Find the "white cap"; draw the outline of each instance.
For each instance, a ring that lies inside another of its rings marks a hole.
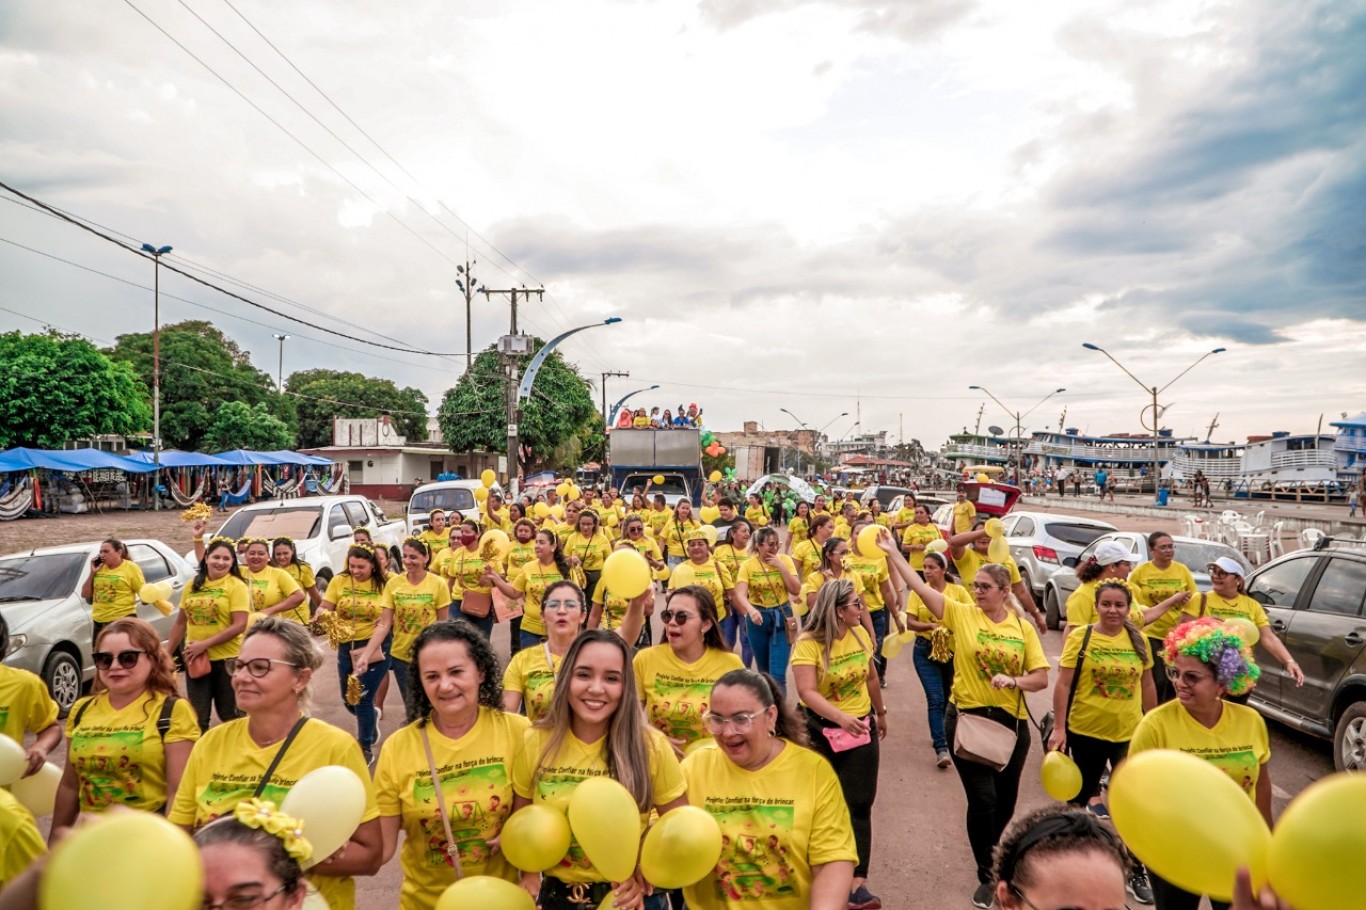
[[[1131,554],[1125,546],[1116,541],[1111,540],[1100,543],[1093,555],[1098,565],[1106,566],[1123,561],[1132,562]]]
[[[1241,576],[1245,576],[1246,569],[1234,559],[1228,556],[1221,556],[1209,565],[1209,568],[1217,568],[1229,574]]]

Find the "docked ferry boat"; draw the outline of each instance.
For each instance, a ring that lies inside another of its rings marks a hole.
[[[979,464],[1004,465],[1012,461],[1014,451],[1012,441],[1003,437],[975,434],[965,432],[949,436],[949,442],[942,447],[941,454],[952,462],[955,474],[960,474],[965,467]]]
[[[1150,476],[1154,459],[1154,441],[1151,435],[1116,434],[1096,437],[1081,435],[1076,429],[1068,428],[1062,432],[1036,431],[1024,450],[1029,470],[1064,472],[1069,474],[1078,470],[1088,477],[1103,466],[1117,490],[1140,491],[1153,489],[1153,482]],[[1160,431],[1156,443],[1158,464],[1163,467],[1170,462],[1180,445],[1191,440],[1172,437],[1169,430]]]
[[[1180,483],[1187,483],[1201,470],[1214,489],[1233,496],[1255,498],[1334,498],[1342,495],[1360,470],[1358,465],[1355,475],[1344,469],[1342,454],[1338,447],[1339,439],[1330,434],[1296,434],[1277,432],[1267,436],[1253,436],[1244,444],[1187,444],[1180,446],[1164,476]]]

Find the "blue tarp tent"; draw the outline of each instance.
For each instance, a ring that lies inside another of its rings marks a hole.
[[[237,466],[278,465],[292,463],[272,454],[239,449],[224,452],[216,453],[215,457],[228,465]]]
[[[168,450],[160,452],[160,463],[163,468],[198,467],[230,467],[234,465],[212,455],[174,450]],[[130,459],[135,460],[149,464],[153,464],[153,453],[144,451],[128,455]]]
[[[285,450],[279,450],[260,454],[281,460],[277,463],[304,466],[332,466],[333,462],[327,459],[302,453]]]
[[[135,473],[146,473],[155,470],[151,464],[116,455],[96,449],[52,450],[43,450],[24,448],[14,448],[0,453],[0,471],[22,471],[36,468],[62,472],[80,472],[98,469],[111,469]]]

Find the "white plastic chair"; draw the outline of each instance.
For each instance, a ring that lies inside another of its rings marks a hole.
[[[1300,532],[1300,539],[1303,547],[1312,549],[1318,541],[1322,539],[1325,535],[1323,531],[1316,528],[1306,528]]]
[[[1283,538],[1284,524],[1284,520],[1278,520],[1272,525],[1269,542],[1270,556],[1273,559],[1277,558],[1285,553]]]

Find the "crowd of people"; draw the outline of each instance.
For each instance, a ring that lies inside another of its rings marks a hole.
[[[206,906],[225,906],[222,875],[254,875],[254,908],[299,907],[305,884],[269,834],[243,822],[240,806],[279,802],[308,771],[331,764],[350,768],[365,785],[365,814],[349,842],[304,875],[333,910],[355,907],[355,877],[373,875],[397,853],[403,873],[399,907],[430,910],[458,874],[494,876],[521,884],[544,910],[590,907],[876,910],[884,905],[870,879],[873,827],[888,721],[885,647],[890,636],[913,632],[912,662],[925,695],[933,767],[955,770],[966,799],[965,832],[979,883],[970,900],[978,908],[1123,907],[1126,895],[1164,910],[1196,907],[1201,898],[1149,874],[1105,825],[1104,778],[1131,751],[1178,748],[1214,762],[1270,820],[1269,738],[1259,714],[1239,703],[1261,672],[1228,618],[1250,619],[1274,642],[1262,608],[1242,592],[1242,569],[1231,559],[1210,567],[1216,590],[1202,595],[1160,531],[1148,539],[1154,561],[1136,567],[1103,547],[1078,571],[1083,584],[1069,601],[1060,668],[1054,673],[1040,643],[1048,629],[1011,559],[990,559],[991,530],[961,494],[946,535],[911,495],[894,515],[840,496],[796,503],[789,518],[755,495],[741,499],[710,489],[697,512],[686,497],[671,508],[649,491],[590,490],[509,503],[491,492],[476,514],[435,513],[394,555],[357,527],[344,567],[323,589],[290,540],[207,538],[202,522],[193,526],[198,571],[181,596],[168,647],[132,612],[140,580],[120,541],[106,541],[82,591],[95,605],[94,686],[62,723],[40,680],[0,666],[4,734],[23,742],[30,774],[67,739],[69,749],[51,826],[55,839],[85,815],[120,807],[157,813],[195,833],[206,860]],[[653,889],[641,875],[611,881],[576,844],[546,873],[516,868],[497,846],[512,812],[534,803],[563,809],[579,782],[606,774],[634,799],[643,825],[686,804],[706,809],[722,830],[722,856],[704,880],[674,892]],[[1056,723],[1045,745],[1071,754],[1083,777],[1072,804],[1012,821],[1034,729],[1025,697],[1051,687]],[[331,650],[352,732],[309,716],[315,678]],[[638,551],[658,580],[642,593],[614,591],[602,568],[616,549]],[[12,836],[0,867],[0,882],[41,866],[42,839]],[[391,679],[404,705],[405,722],[380,742],[382,708]],[[260,865],[225,868],[212,855],[230,845],[259,855]],[[17,805],[0,797],[0,830],[26,831]],[[510,660],[503,666],[491,642],[498,621],[507,622]],[[1271,906],[1240,882],[1240,907]],[[1002,750],[988,762],[974,744],[993,737]],[[1301,680],[1289,655],[1268,647]]]
[[[616,429],[651,429],[698,428],[703,426],[703,415],[697,404],[693,403],[685,407],[682,403],[678,405],[676,411],[665,408],[661,411],[660,407],[642,408],[637,409],[623,408],[618,412],[615,424]]]

